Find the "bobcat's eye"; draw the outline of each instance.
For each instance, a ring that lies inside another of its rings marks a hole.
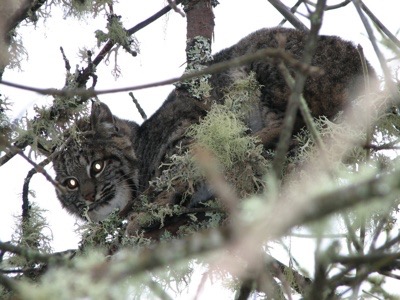
[[[94,176],[102,172],[105,166],[105,162],[102,160],[97,160],[93,162],[90,169],[91,176]]]
[[[79,183],[77,179],[73,178],[69,178],[65,181],[64,185],[66,185],[68,189],[72,189],[70,190],[76,189],[79,185]]]

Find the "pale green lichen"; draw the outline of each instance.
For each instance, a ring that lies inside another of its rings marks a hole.
[[[8,52],[8,61],[7,68],[10,69],[17,69],[21,71],[21,65],[23,61],[28,59],[29,57],[28,53],[23,44],[22,37],[14,30],[9,33],[9,35],[11,38],[10,47],[9,45]]]
[[[211,48],[211,41],[205,37],[199,36],[195,36],[192,41],[188,41],[186,45],[190,45],[187,51],[187,56],[188,64],[184,74],[189,74],[204,69],[209,62],[212,61]],[[177,87],[182,87],[186,89],[194,98],[201,100],[210,96],[211,86],[207,83],[211,75],[204,75],[199,77],[184,81],[176,84]]]
[[[244,122],[250,115],[259,98],[260,88],[255,79],[254,73],[244,78],[238,78],[229,88],[225,96],[225,104],[214,104],[206,116],[197,124],[191,125],[186,134],[194,140],[194,144],[209,149],[223,168],[223,173],[227,181],[237,188],[237,192],[242,196],[261,191],[264,185],[262,178],[267,168],[267,161],[263,156],[263,147],[256,138],[249,135],[249,130]],[[169,190],[173,188],[175,182],[185,182],[188,187],[186,194],[193,194],[193,187],[199,182],[205,179],[193,157],[190,149],[177,148],[177,153],[170,157],[169,161],[161,166],[163,170],[161,176],[151,183],[160,191],[165,189]]]
[[[130,36],[123,26],[122,22],[120,20],[121,16],[111,15],[108,18],[107,28],[108,32],[106,33],[100,30],[95,30],[95,35],[97,39],[97,46],[100,47],[100,45],[109,40],[110,40],[116,44],[120,45],[131,54],[136,55],[137,52],[139,52],[139,46],[138,42],[134,37]]]
[[[111,277],[109,280],[105,279],[99,280],[96,279],[96,272],[87,271],[95,268],[107,260],[103,253],[96,251],[88,251],[86,255],[75,257],[71,264],[70,268],[52,268],[42,277],[40,285],[36,285],[26,282],[21,282],[19,286],[20,295],[22,299],[80,299],[84,298],[95,299],[125,299],[129,294],[129,287],[125,281],[113,283]]]
[[[26,249],[41,252],[39,253],[47,254],[52,252],[51,244],[52,240],[51,231],[45,217],[43,216],[44,210],[38,207],[37,203],[31,203],[29,210],[29,217],[25,219],[21,217],[16,217],[16,228],[12,236],[11,243],[15,245],[18,245]],[[13,254],[3,263],[10,266],[19,267],[23,267],[28,266],[32,263],[28,256],[22,256]]]
[[[260,89],[261,87],[259,83],[256,78],[256,74],[254,72],[250,72],[246,77],[241,76],[234,81],[229,87],[225,94],[224,99],[224,105],[237,115],[241,120],[246,120],[249,115],[254,109],[258,109],[259,100],[261,95]]]
[[[262,176],[266,170],[267,162],[262,155],[263,148],[256,138],[248,135],[248,129],[238,116],[227,107],[223,105],[215,104],[205,118],[197,125],[192,126],[188,132],[189,136],[193,137],[197,144],[210,150],[216,158],[219,163],[223,166],[225,177],[232,185],[236,187],[238,193],[244,196],[259,191],[263,185]]]
[[[75,17],[81,19],[87,16],[87,15],[91,15],[95,18],[100,12],[105,12],[108,7],[108,5],[112,5],[115,0],[52,0],[46,5],[49,7],[61,4],[63,5],[64,18],[69,17]]]
[[[110,246],[118,244],[120,239],[124,234],[125,230],[126,221],[121,220],[119,216],[117,210],[111,214],[104,220],[100,223],[94,222],[88,222],[81,225],[76,230],[82,238],[81,245],[82,248],[93,247],[93,248],[98,247],[110,248]]]
[[[7,113],[10,109],[11,108],[9,108],[11,104],[9,103],[7,98],[0,94],[0,153],[11,143],[12,135],[12,128],[13,126]]]
[[[157,191],[170,190],[173,188],[173,183],[179,181],[187,184],[189,188],[187,193],[192,194],[194,184],[202,178],[202,176],[196,163],[193,157],[188,149],[183,149],[179,144],[176,148],[176,153],[170,157],[168,162],[165,162],[160,166],[163,170],[161,175],[149,183],[155,187]]]

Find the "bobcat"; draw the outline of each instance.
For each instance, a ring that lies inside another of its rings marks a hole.
[[[259,136],[266,149],[273,149],[279,136],[290,90],[273,60],[264,59],[214,75],[209,79],[212,89],[210,101],[200,101],[193,98],[186,92],[177,88],[172,91],[159,110],[140,126],[134,122],[122,120],[114,116],[106,105],[101,103],[93,103],[90,120],[79,120],[78,128],[85,133],[83,139],[71,142],[64,150],[57,154],[53,162],[57,181],[67,188],[65,193],[57,191],[61,204],[72,214],[95,221],[101,221],[116,209],[122,210],[127,203],[142,193],[149,185],[149,181],[160,175],[159,167],[166,157],[173,153],[178,142],[186,144],[191,142],[184,135],[190,125],[196,123],[207,114],[212,102],[220,103],[224,101],[223,92],[238,75],[254,72],[262,88],[259,103],[247,125],[252,133]],[[311,77],[307,79],[303,94],[314,117],[323,115],[331,119],[344,108],[361,84],[363,75],[362,66],[357,50],[352,43],[333,36],[320,36],[312,64],[325,70],[325,74],[318,77]],[[285,37],[285,51],[289,52],[296,58],[301,58],[307,34],[294,29],[272,28],[256,31],[234,45],[214,55],[213,62],[219,62],[243,55],[265,47],[277,48],[279,43],[277,35]],[[294,132],[298,132],[304,125],[301,117],[297,116]],[[369,75],[375,77],[373,69],[368,65]]]

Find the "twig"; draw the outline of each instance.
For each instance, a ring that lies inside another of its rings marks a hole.
[[[353,3],[365,28],[368,34],[371,43],[377,56],[384,75],[386,84],[388,87],[390,92],[394,94],[395,94],[396,89],[392,81],[390,71],[387,65],[384,57],[377,44],[377,42],[372,29],[370,25],[361,8],[361,4],[362,4],[361,0],[352,0]]]
[[[183,17],[185,17],[186,16],[184,12],[180,9],[177,6],[177,5],[176,1],[172,0],[168,0],[168,3],[169,5],[172,9]]]
[[[376,248],[376,243],[384,227],[387,223],[388,220],[386,215],[383,215],[379,221],[379,222],[374,231],[370,245],[370,247],[369,251],[371,252],[372,251]]]
[[[86,68],[82,71],[77,79],[78,87],[83,87],[87,82],[91,76],[94,77],[94,85],[96,79],[93,75],[93,69],[98,66],[115,44],[113,41],[109,40],[96,57]],[[171,7],[168,5],[150,17],[131,28],[126,32],[131,35],[150,24],[171,10]],[[49,89],[48,92],[40,91],[40,89],[36,89],[31,87],[25,87],[22,85],[11,84],[10,86],[17,87],[26,90],[37,92],[41,94],[48,95],[65,95],[70,94],[61,92],[57,94],[57,89]],[[9,151],[5,155],[0,158],[0,166],[4,164],[14,157],[19,151],[14,151],[9,149]],[[96,96],[91,92],[85,91],[85,88],[80,88],[80,96],[85,99]],[[23,149],[29,145],[30,145],[31,141],[25,140],[14,145],[16,148]],[[40,0],[29,10],[33,12],[40,8],[46,1]],[[1,83],[1,77],[2,71],[0,65],[0,85]],[[182,0],[176,0],[175,3],[180,4]],[[22,21],[19,15],[18,17],[18,22]],[[58,115],[55,111],[52,115]],[[74,96],[73,92],[70,96]],[[49,110],[52,111],[53,107]]]
[[[318,238],[323,239],[330,239],[343,238],[347,238],[347,235],[345,234],[328,234],[318,235],[318,236],[314,234],[304,234],[294,233],[290,233],[289,236],[299,238],[314,239]]]
[[[316,126],[307,103],[302,93],[300,99],[299,108],[306,126],[310,132],[317,146],[322,150],[325,148],[322,139],[318,130]],[[291,91],[294,89],[295,81],[291,75],[289,71],[283,63],[279,63],[278,67]],[[321,153],[326,153],[326,151],[322,151]]]
[[[35,262],[50,263],[62,262],[66,260],[64,257],[57,254],[43,254],[37,251],[31,250],[31,249],[13,245],[9,243],[7,243],[0,241],[0,248],[2,251],[9,252],[22,256],[30,260]]]
[[[146,114],[140,105],[138,101],[135,97],[132,92],[129,92],[129,96],[131,96],[132,100],[134,103],[138,111],[143,119],[144,120],[148,119]]]
[[[107,53],[112,49],[115,44],[113,41],[109,40],[95,58],[92,62],[92,66],[88,66],[88,67],[84,69],[77,80],[79,86],[84,86],[88,80],[90,75],[94,67],[98,66],[102,60],[106,57]],[[168,5],[150,17],[131,28],[127,30],[127,35],[131,35],[135,33],[150,24],[164,15],[171,10],[171,6]],[[178,5],[183,1],[181,0],[177,0],[174,2]]]
[[[38,171],[39,167],[41,171],[45,169],[42,168],[51,162],[48,158],[43,161],[37,165],[37,167],[32,168],[28,173],[24,180],[22,195],[23,204],[22,205],[22,217],[23,221],[29,219],[29,201],[28,197],[29,193],[29,185],[32,178]]]
[[[293,280],[289,282],[291,286],[295,291],[304,296],[305,291],[309,288],[313,282],[310,278],[301,274],[293,268],[287,266],[276,259],[269,255],[265,255],[269,265],[266,267],[271,270],[271,275],[278,278],[284,275],[290,274],[293,276]]]
[[[342,216],[348,232],[348,236],[354,247],[357,252],[359,252],[362,250],[362,246],[359,240],[358,240],[354,229],[347,214],[345,213],[344,212]]]
[[[309,30],[293,13],[279,0],[268,0],[284,17],[285,18],[296,28],[300,30],[305,32],[309,32]]]
[[[1,157],[0,158],[0,167],[6,163],[14,157],[19,153],[26,147],[31,143],[31,142],[26,139],[19,141],[13,146],[9,146],[7,147],[5,152],[7,152]],[[0,83],[1,85],[1,80]]]
[[[388,277],[393,278],[397,280],[400,280],[400,275],[394,274],[390,272],[378,272],[381,274]]]
[[[35,92],[44,95],[63,96],[68,97],[75,96],[79,96],[91,98],[100,95],[112,93],[125,92],[162,86],[194,78],[208,74],[212,74],[219,73],[230,68],[241,66],[257,60],[268,58],[266,57],[283,60],[288,65],[298,71],[312,76],[317,75],[321,75],[323,71],[319,68],[299,61],[290,54],[280,49],[272,48],[266,48],[257,51],[251,54],[247,54],[230,60],[214,64],[201,70],[190,73],[187,73],[181,76],[161,81],[140,85],[114,89],[98,90],[88,90],[80,88],[72,90],[60,90],[53,88],[48,88],[42,89],[1,80],[0,84],[24,90]]]
[[[18,154],[22,157],[28,162],[35,168],[37,172],[41,173],[49,182],[53,184],[54,187],[62,193],[66,192],[65,191],[65,187],[64,187],[53,179],[44,169],[43,167],[37,164],[28,157],[21,151]]]
[[[56,152],[54,152],[50,155],[44,160],[38,164],[31,162],[30,163],[34,165],[34,168],[29,171],[24,181],[23,187],[22,198],[23,202],[22,209],[22,219],[25,220],[29,217],[29,201],[28,197],[29,191],[29,185],[32,177],[38,172],[44,175],[46,179],[51,178],[43,168],[52,161],[57,154],[65,148],[70,141],[71,141],[72,137],[70,136],[59,148]],[[61,187],[64,189],[58,182],[55,186],[57,188]],[[54,182],[48,180],[52,183]],[[19,153],[23,153],[22,151]]]
[[[276,154],[272,164],[272,168],[277,178],[279,178],[281,171],[289,146],[297,111],[299,106],[301,94],[302,94],[306,79],[306,75],[296,71],[295,83],[289,99],[283,123],[283,127],[276,150]],[[301,60],[302,63],[310,65],[317,45],[318,33],[322,23],[322,19],[326,2],[326,0],[319,0],[315,12],[310,16],[311,24],[311,29],[306,42],[302,59]]]
[[[369,9],[362,1],[361,3],[361,7],[362,9],[375,24],[382,32],[386,34],[389,39],[398,47],[400,48],[400,42],[395,35],[390,32],[387,28],[387,27],[383,25],[383,24]]]
[[[68,73],[71,69],[70,63],[68,59],[65,54],[63,47],[60,47],[60,50],[62,54],[63,59],[65,64],[65,68]]]
[[[290,10],[291,13],[295,13],[297,9],[305,0],[299,0],[295,3],[296,4],[292,6]],[[285,17],[278,25],[279,27],[284,25],[286,23],[287,19]]]
[[[325,7],[325,11],[332,10],[347,6],[351,1],[352,0],[346,0],[342,2],[337,4],[332,5],[328,5]],[[315,5],[312,1],[308,0],[305,0],[306,3],[310,5],[315,6]]]

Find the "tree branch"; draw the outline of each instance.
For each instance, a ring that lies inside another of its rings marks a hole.
[[[10,82],[6,81],[1,81],[0,84],[45,95],[61,96],[66,97],[79,96],[91,98],[100,95],[114,93],[131,91],[144,89],[167,85],[186,80],[195,78],[203,75],[219,73],[230,68],[241,66],[257,60],[268,58],[273,58],[285,61],[285,63],[299,72],[314,76],[322,75],[324,71],[319,68],[297,60],[290,54],[281,49],[271,48],[264,48],[253,53],[244,55],[230,60],[214,64],[201,70],[194,72],[185,74],[181,76],[161,81],[141,85],[118,88],[114,89],[98,90],[75,89],[67,90],[61,90],[53,88],[48,88],[42,89]]]
[[[293,13],[279,0],[268,0],[284,17],[285,18],[296,28],[300,30],[305,32],[309,32],[309,30]]]
[[[23,0],[19,1],[9,0],[3,0],[0,6],[0,81],[5,68],[9,64],[8,50],[11,40],[11,31],[15,29],[23,20],[27,18],[29,12],[33,13],[39,9],[46,1],[44,0],[39,0],[35,1],[31,0]]]
[[[378,46],[375,36],[374,37],[373,31],[369,23],[362,10],[362,1],[360,0],[352,0],[355,7],[364,26],[368,34],[368,36],[372,45],[377,56],[384,75],[385,79],[386,86],[388,87],[391,94],[396,95],[397,90],[391,78],[391,74],[388,65],[387,65],[384,57]]]
[[[109,40],[102,49],[96,57],[92,62],[92,65],[85,68],[80,75],[77,81],[80,87],[84,86],[87,82],[92,72],[93,66],[98,66],[102,60],[106,57],[107,53],[112,49],[116,42]],[[127,35],[131,35],[142,29],[148,25],[155,21],[170,11],[172,8],[169,4],[150,17],[131,28],[127,30]],[[179,0],[175,1],[176,5],[180,4],[183,0]]]
[[[275,174],[279,179],[281,171],[289,146],[293,128],[298,108],[299,108],[300,98],[303,91],[307,75],[296,71],[295,82],[288,103],[283,123],[283,127],[276,150],[276,154],[272,164],[272,168]],[[317,45],[318,33],[322,23],[322,19],[326,2],[326,0],[319,0],[315,12],[310,17],[311,25],[311,29],[305,45],[303,56],[301,60],[302,63],[310,65]]]
[[[0,241],[0,249],[3,251],[13,253],[21,256],[26,258],[31,261],[44,263],[48,264],[49,263],[58,263],[66,261],[66,259],[63,255],[55,254],[45,254],[26,248],[19,246],[12,245],[11,243],[8,243]]]

